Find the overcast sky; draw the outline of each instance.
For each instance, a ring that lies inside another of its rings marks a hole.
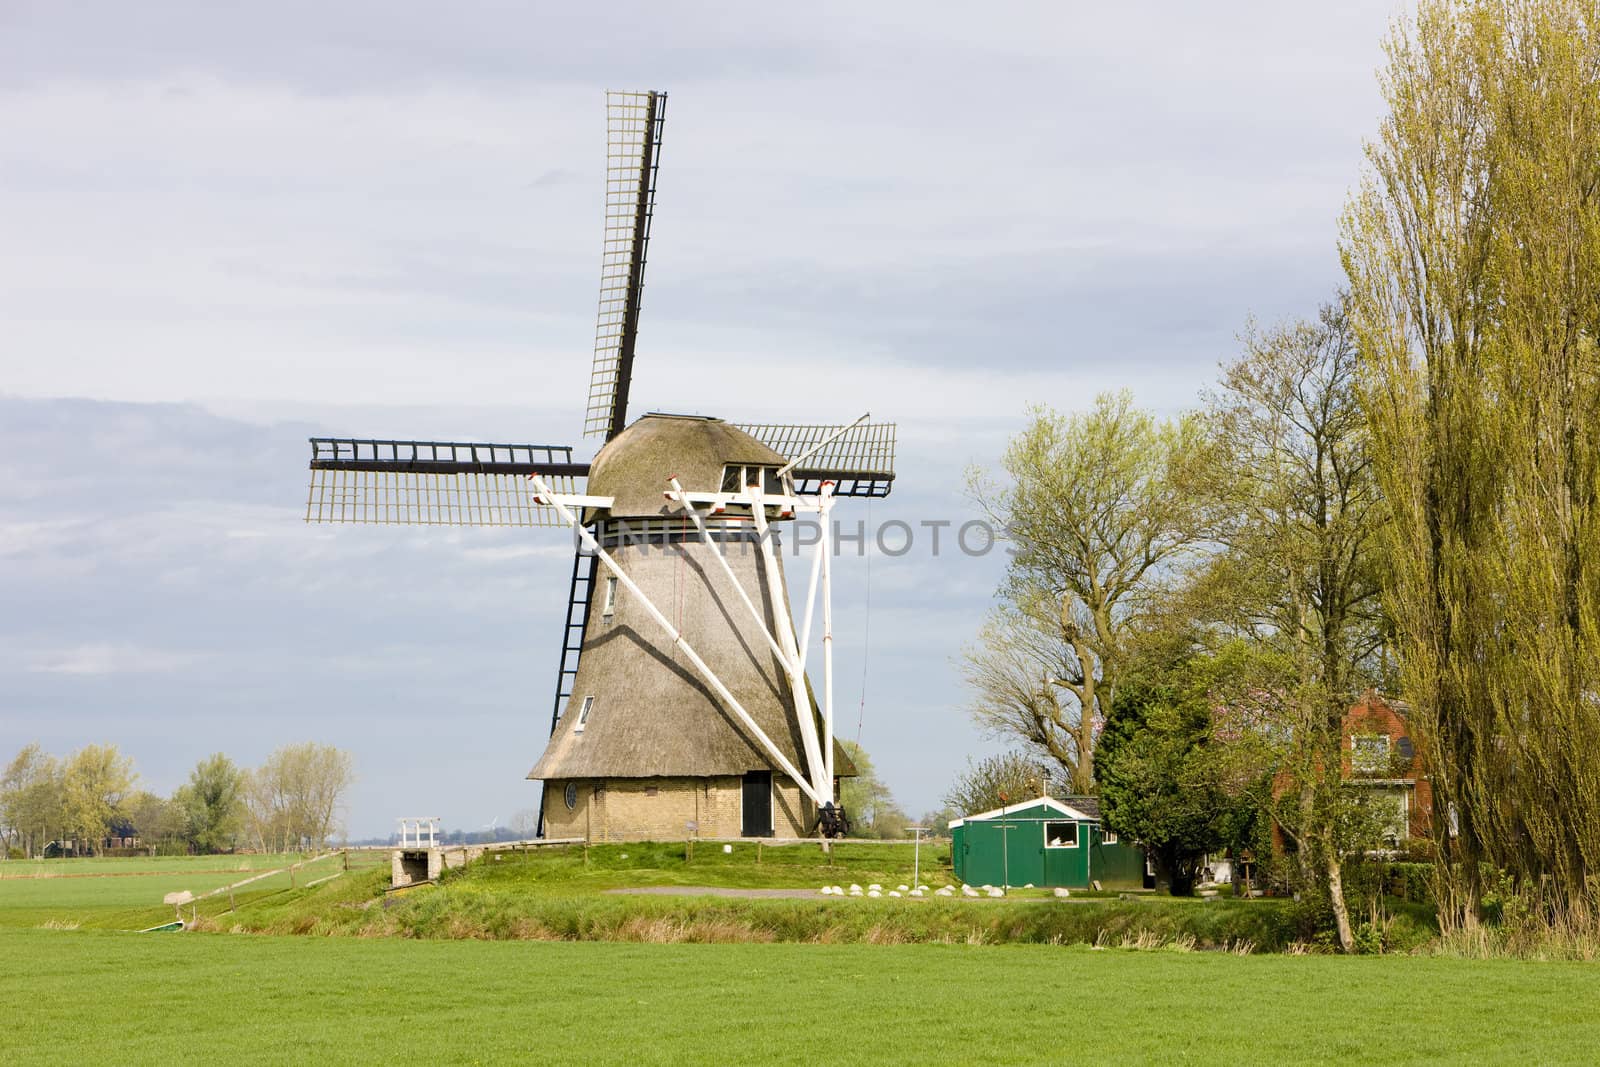
[[[633,409],[697,412],[739,420],[848,421],[866,410],[900,424],[899,480],[890,502],[842,505],[844,519],[966,520],[962,469],[992,463],[1032,402],[1081,409],[1101,390],[1125,386],[1163,412],[1190,405],[1247,320],[1311,314],[1337,287],[1336,222],[1381,112],[1374,74],[1394,4],[750,4],[328,3],[0,3],[0,759],[35,738],[60,754],[92,741],[121,744],[153,790],[170,791],[200,757],[220,749],[251,765],[282,741],[319,740],[352,750],[360,776],[348,817],[352,835],[387,834],[399,815],[436,815],[470,830],[537,804],[527,773],[546,733],[571,547],[558,533],[307,527],[303,522],[308,434],[441,437],[579,444],[593,336],[603,197],[604,88],[661,88],[670,93]],[[970,725],[956,662],[989,606],[1002,561],[930,554],[925,540],[906,556],[842,560],[837,591],[841,733],[859,737],[912,814],[930,809],[968,758],[1002,748]]]

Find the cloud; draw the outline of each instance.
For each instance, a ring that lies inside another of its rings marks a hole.
[[[197,657],[192,654],[126,644],[96,643],[61,649],[38,652],[31,655],[26,669],[34,673],[76,675],[170,674],[187,669],[197,662]]]
[[[269,9],[181,1],[160,5],[0,5],[0,381],[0,641],[13,650],[0,666],[0,748],[37,736],[61,750],[128,723],[177,742],[138,755],[151,781],[180,780],[191,761],[221,746],[248,762],[305,735],[357,749],[364,775],[351,817],[360,832],[381,832],[416,780],[434,777],[423,744],[441,722],[484,743],[445,790],[477,822],[530,804],[522,779],[545,730],[571,546],[553,532],[326,529],[303,524],[305,437],[321,434],[577,443],[592,351],[605,161],[602,87],[658,85],[671,91],[633,405],[759,421],[841,421],[867,410],[901,424],[900,480],[891,499],[845,513],[875,520],[966,517],[962,469],[992,462],[1029,403],[1077,409],[1103,390],[1132,384],[1140,401],[1170,412],[1191,403],[1246,319],[1311,313],[1339,282],[1334,226],[1380,108],[1373,73],[1394,0],[1316,7],[1264,3],[1136,6],[841,4],[786,8],[713,4],[575,6],[282,1]],[[840,702],[866,708],[862,737],[911,808],[930,807],[975,748],[954,659],[987,608],[1001,557],[844,560],[838,572]]]

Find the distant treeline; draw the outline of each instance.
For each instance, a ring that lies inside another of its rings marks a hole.
[[[225,852],[241,848],[284,852],[322,847],[339,831],[344,799],[354,779],[353,761],[348,751],[310,742],[279,747],[259,768],[242,768],[221,752],[198,761],[187,781],[167,798],[139,788],[133,761],[114,745],[88,745],[65,758],[55,757],[36,743],[24,747],[7,765],[0,786],[0,854],[30,857],[103,854],[108,850],[136,849],[163,854]]]

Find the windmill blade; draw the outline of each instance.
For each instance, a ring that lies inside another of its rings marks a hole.
[[[896,424],[860,422],[855,424],[744,424],[737,427],[761,441],[786,458],[804,457],[792,473],[797,494],[816,495],[823,481],[835,482],[834,496],[883,498],[889,494],[895,475],[894,468]]]
[[[551,508],[536,503],[526,475],[537,472],[565,492],[574,492],[579,480],[587,475],[588,464],[572,462],[571,447],[362,439],[312,438],[311,473],[306,518],[307,522],[451,526],[534,527],[562,525]]]
[[[607,92],[608,139],[606,208],[602,273],[592,375],[584,429],[585,436],[614,437],[625,425],[649,237],[653,212],[666,96],[663,92]]]

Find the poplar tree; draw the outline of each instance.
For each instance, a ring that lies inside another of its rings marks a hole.
[[[1367,177],[1344,217],[1342,247],[1364,367],[1363,394],[1374,443],[1375,469],[1394,516],[1385,536],[1391,578],[1387,602],[1396,625],[1404,682],[1434,781],[1442,921],[1448,927],[1474,921],[1485,863],[1546,894],[1551,915],[1596,920],[1593,885],[1600,872],[1600,515],[1600,358],[1600,11],[1592,0],[1426,0],[1413,20],[1392,32],[1381,82],[1389,113],[1368,151]]]

